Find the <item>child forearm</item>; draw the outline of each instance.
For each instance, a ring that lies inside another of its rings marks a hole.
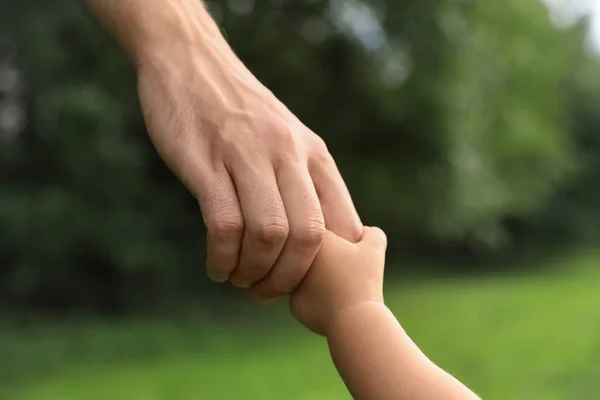
[[[390,310],[383,303],[371,302],[361,304],[343,312],[331,322],[326,333],[332,357],[337,368],[353,397],[360,400],[396,400],[479,399],[476,395],[451,376],[436,366],[421,352],[404,331]]]

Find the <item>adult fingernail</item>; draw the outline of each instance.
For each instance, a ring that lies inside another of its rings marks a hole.
[[[213,281],[217,283],[223,283],[227,281],[228,280],[228,276],[218,275],[212,274],[208,274],[209,278]]]
[[[233,285],[238,288],[242,289],[246,289],[250,287],[251,285],[247,283],[239,282],[232,282]]]

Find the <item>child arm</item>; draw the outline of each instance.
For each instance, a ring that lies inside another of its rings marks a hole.
[[[332,358],[344,382],[355,399],[362,400],[478,400],[477,396],[455,379],[430,361],[410,339],[384,302],[383,289],[385,254],[387,243],[385,234],[377,228],[365,227],[361,241],[355,244],[344,240],[329,232],[307,276],[297,291],[292,294],[290,306],[293,315],[310,330],[327,338]]]
[[[326,334],[332,358],[344,382],[355,399],[378,400],[435,400],[439,399],[456,400],[475,400],[479,398],[457,380],[431,362],[410,339],[392,313],[382,302],[367,302],[348,309],[336,317],[327,328]]]

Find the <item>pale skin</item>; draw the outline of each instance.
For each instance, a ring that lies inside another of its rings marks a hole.
[[[323,141],[300,121],[266,88],[261,84],[236,56],[199,0],[85,0],[108,30],[124,48],[137,70],[140,102],[150,136],[159,154],[198,200],[208,232],[207,272],[212,279],[221,282],[229,280],[236,286],[249,289],[251,296],[258,301],[266,301],[291,293],[291,312],[312,331],[326,335],[334,362],[351,393],[357,399],[380,400],[479,399],[472,392],[427,359],[410,339],[384,304],[382,291],[385,237],[377,228],[363,228],[341,176]]]
[[[200,0],[84,0],[111,34],[122,45],[137,70],[140,103],[150,136],[161,157],[197,199],[207,228],[207,273],[213,280],[223,282],[228,280],[238,287],[249,288],[252,297],[259,301],[267,301],[293,292],[307,273],[328,229],[351,241],[359,240],[362,225],[340,173],[324,142],[287,109],[241,62],[222,36],[220,30]]]
[[[353,397],[360,400],[479,400],[478,396],[427,358],[405,332],[393,314],[384,304],[383,281],[386,245],[386,238],[383,232],[377,228],[365,227],[362,239],[359,243],[351,243],[331,233],[327,233],[323,244],[306,278],[289,300],[292,314],[311,331],[326,336],[332,358],[342,378]]]

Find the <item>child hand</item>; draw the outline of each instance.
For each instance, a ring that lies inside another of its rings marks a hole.
[[[322,246],[313,264],[306,277],[297,290],[291,295],[290,302],[291,311],[295,318],[315,333],[325,334],[328,323],[345,310],[366,302],[378,302],[383,303],[383,281],[385,258],[387,243],[385,234],[378,228],[365,227],[361,241],[355,244],[347,241],[330,232],[327,233]]]

